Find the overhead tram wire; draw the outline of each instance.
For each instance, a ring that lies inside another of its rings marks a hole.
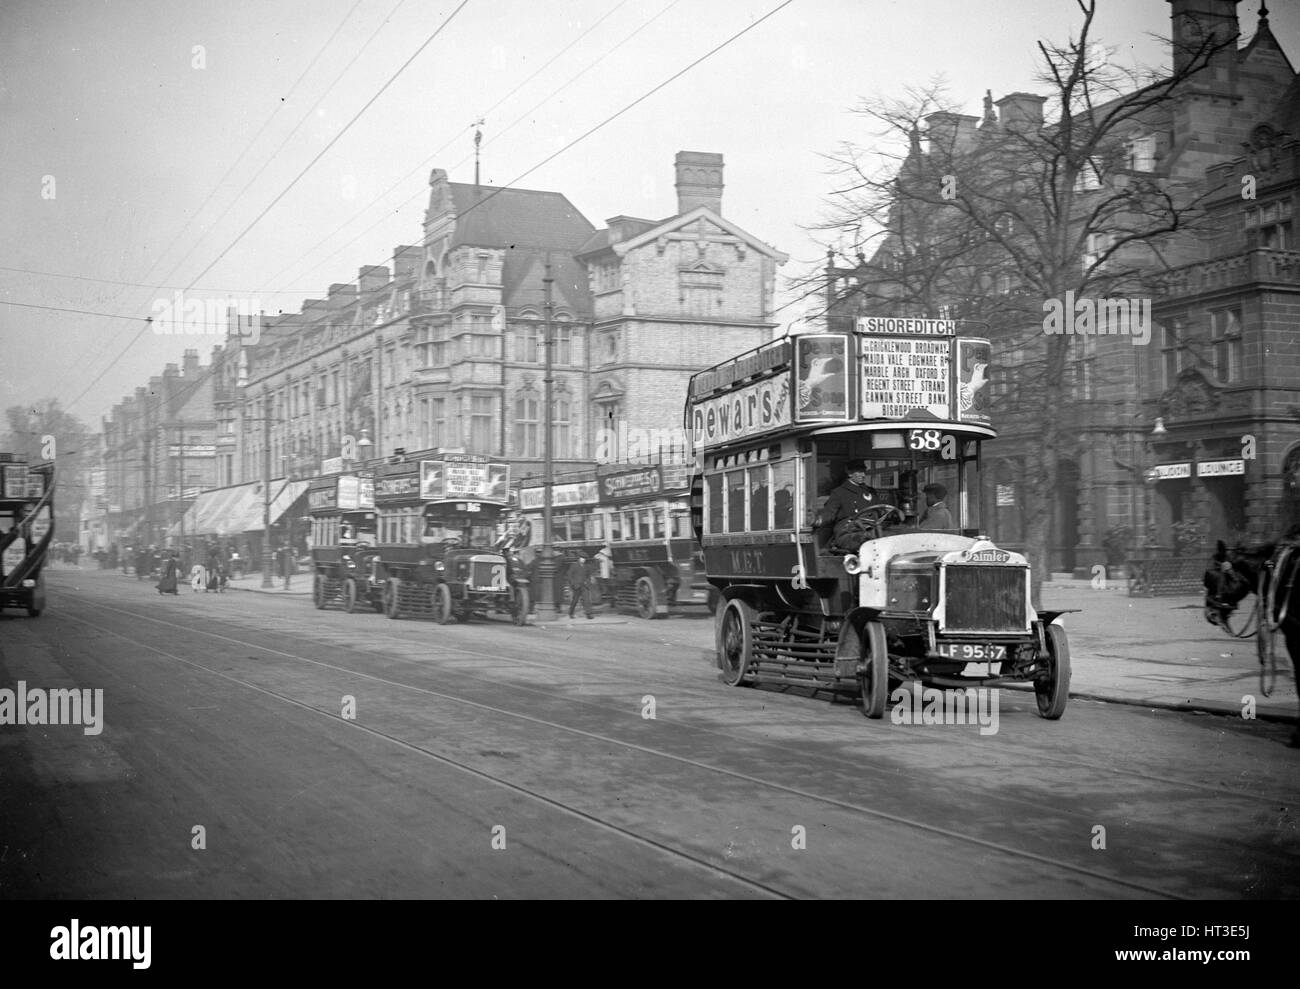
[[[243,198],[250,188],[266,171],[293,137],[311,117],[393,17],[406,0],[397,0],[393,7],[343,68],[339,71],[330,84],[307,110],[275,149],[266,158],[259,169],[254,173],[211,225],[214,230]],[[194,253],[207,235],[199,238],[174,266],[167,277],[171,277]],[[186,292],[194,286],[188,286]],[[308,167],[315,163],[315,159]]]
[[[145,275],[147,280],[170,253],[188,229],[199,217],[238,165],[313,68],[359,6],[362,0],[356,0],[351,9],[345,14],[329,37],[317,50],[311,61],[295,81],[281,101],[277,102],[258,130],[223,175],[212,188],[198,208],[187,218],[170,242],[155,258]],[[108,339],[92,353],[81,354],[66,373],[70,375],[86,361],[97,357],[114,343],[116,339]],[[131,287],[147,287],[157,291],[168,286],[137,283]],[[166,278],[170,278],[180,263],[172,267]],[[97,279],[83,279],[89,281],[101,281]],[[117,284],[130,285],[124,282]]]
[[[159,285],[152,282],[136,282],[97,278],[66,273],[29,269],[0,265],[0,271],[6,271],[41,276],[75,280],[124,287],[136,287],[160,289],[181,289],[186,287],[178,284]],[[245,293],[247,289],[239,289],[192,285],[187,288],[198,291],[214,293],[239,294]],[[266,294],[300,294],[296,292],[269,292]]]
[[[350,129],[353,125],[405,70],[451,22],[470,1],[462,0],[457,6],[416,50],[388,79],[379,89],[326,145],[254,219],[227,246],[193,281],[198,281],[222,260],[254,227]],[[119,353],[67,407],[72,407],[83,398],[124,355],[151,325],[146,323]]]
[[[784,1],[645,93],[517,176],[506,185],[497,187],[489,194],[478,200],[460,215],[464,216],[489,201],[501,192],[514,186],[522,180],[618,118],[740,38],[794,2],[793,0]]]
[[[563,83],[525,113],[494,134],[487,142],[488,147],[603,61],[679,4],[682,0],[673,0],[669,4],[648,19],[582,70]],[[355,243],[375,228],[389,219],[392,213],[399,211],[427,194],[425,190],[420,190],[400,203],[331,253],[323,258],[299,278],[304,278]],[[315,249],[355,220],[407,178],[428,166],[452,141],[441,148],[356,214],[337,228],[310,250]],[[268,284],[274,282],[298,262],[292,262],[269,280]],[[471,158],[467,154],[452,167],[458,168]],[[277,290],[269,294],[281,294]]]
[[[367,214],[370,209],[413,176],[423,171],[471,128],[465,127],[420,163],[400,177],[386,189],[314,245],[310,250],[315,250],[358,219]],[[623,0],[619,4],[572,41],[480,115],[483,119],[490,115],[521,89],[596,29],[606,20],[631,0]],[[293,281],[304,279],[390,216],[387,212],[383,217],[317,263]],[[669,5],[595,60],[590,66],[598,64],[681,0],[673,0]],[[266,284],[274,283],[301,261],[294,260],[268,279]],[[509,131],[519,119],[488,140],[489,147],[498,136]],[[403,201],[392,212],[399,211],[424,192]],[[570,83],[566,83],[547,97],[544,103]],[[267,294],[281,294],[283,290],[275,290]],[[468,156],[457,163],[456,167],[468,160]]]

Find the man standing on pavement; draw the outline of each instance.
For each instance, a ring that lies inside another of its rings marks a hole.
[[[918,523],[918,527],[924,529],[950,529],[954,528],[952,517],[945,503],[947,490],[943,485],[935,483],[925,486],[923,490],[927,506]]]
[[[593,618],[589,596],[589,581],[586,566],[586,559],[579,553],[577,559],[569,565],[566,574],[566,581],[571,593],[569,616],[571,620],[580,599],[587,619]]]

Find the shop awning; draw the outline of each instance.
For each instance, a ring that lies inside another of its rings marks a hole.
[[[265,506],[260,484],[250,486],[254,489],[251,499],[247,499],[231,512],[228,532],[262,532]],[[274,526],[282,517],[307,490],[309,482],[276,480],[271,482],[272,499],[270,509],[270,520]]]
[[[264,497],[260,481],[242,485],[200,493],[185,514],[185,532],[187,536],[230,536],[248,532],[259,532],[263,530]],[[272,500],[271,519],[274,525],[307,489],[308,481],[286,481],[281,479],[271,481]]]

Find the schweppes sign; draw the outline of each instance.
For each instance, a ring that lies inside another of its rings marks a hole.
[[[788,371],[775,376],[699,402],[692,407],[691,420],[693,442],[698,449],[759,435],[789,426],[792,421],[792,406],[790,394],[790,376]]]

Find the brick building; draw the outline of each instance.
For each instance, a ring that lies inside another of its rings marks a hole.
[[[331,284],[324,298],[304,300],[297,313],[227,313],[229,335],[200,374],[197,352],[187,355],[184,373],[172,369],[116,408],[105,429],[110,488],[116,476],[119,530],[141,521],[160,543],[183,505],[167,505],[158,455],[167,428],[202,423],[203,457],[186,458],[187,485],[215,489],[190,504],[188,530],[223,531],[235,524],[261,529],[258,486],[268,471],[273,482],[273,530],[304,478],[323,472],[327,461],[365,461],[435,449],[456,449],[509,461],[517,478],[540,476],[543,465],[545,327],[552,327],[553,455],[556,472],[578,470],[651,449],[628,450],[627,435],[679,438],[682,406],[689,374],[771,337],[775,269],[786,257],[721,217],[722,156],[684,151],[677,156],[678,211],[663,221],[617,217],[599,232],[561,193],[451,182],[443,169],[433,169],[421,243],[395,247],[388,264],[361,267],[356,282]],[[180,407],[171,378],[205,384]]]
[[[1151,335],[1147,342],[1116,328],[1071,338],[1059,404],[1066,429],[1053,452],[1056,486],[1050,497],[1049,567],[1088,575],[1097,563],[1115,563],[1139,549],[1200,552],[1205,538],[1272,537],[1298,497],[1297,347],[1300,330],[1296,293],[1300,261],[1290,231],[1296,191],[1297,75],[1262,12],[1249,44],[1229,44],[1166,100],[1135,114],[1113,133],[1107,155],[1074,186],[1081,226],[1097,201],[1131,186],[1167,190],[1182,202],[1200,198],[1198,221],[1191,233],[1135,243],[1099,262],[1117,233],[1103,224],[1087,228],[1078,260],[1081,269],[1113,270],[1112,293],[1150,307]],[[968,275],[929,281],[933,295],[907,298],[931,315],[965,316],[978,300],[994,344],[991,394],[999,439],[987,445],[983,517],[992,537],[1014,548],[1025,538],[1026,473],[1042,454],[1040,426],[1018,401],[1042,366],[1044,296],[1027,288],[1015,267],[984,265],[974,250],[950,267]],[[827,267],[830,324],[863,313],[889,313],[908,271],[889,273],[932,246],[950,247],[932,225],[939,210],[896,216],[897,225],[878,254],[853,268]],[[927,148],[916,135],[905,169],[923,169],[927,157],[952,148],[975,157],[1044,130],[1042,96],[1015,92],[995,101],[986,96],[984,117],[939,112],[926,119]],[[1175,68],[1200,38],[1238,39],[1237,0],[1169,0]],[[1253,199],[1243,199],[1242,177],[1254,177]],[[1200,535],[1181,530],[1196,519],[1205,525]],[[1095,107],[1103,115],[1126,98]],[[1122,231],[1121,213],[1110,220]]]

